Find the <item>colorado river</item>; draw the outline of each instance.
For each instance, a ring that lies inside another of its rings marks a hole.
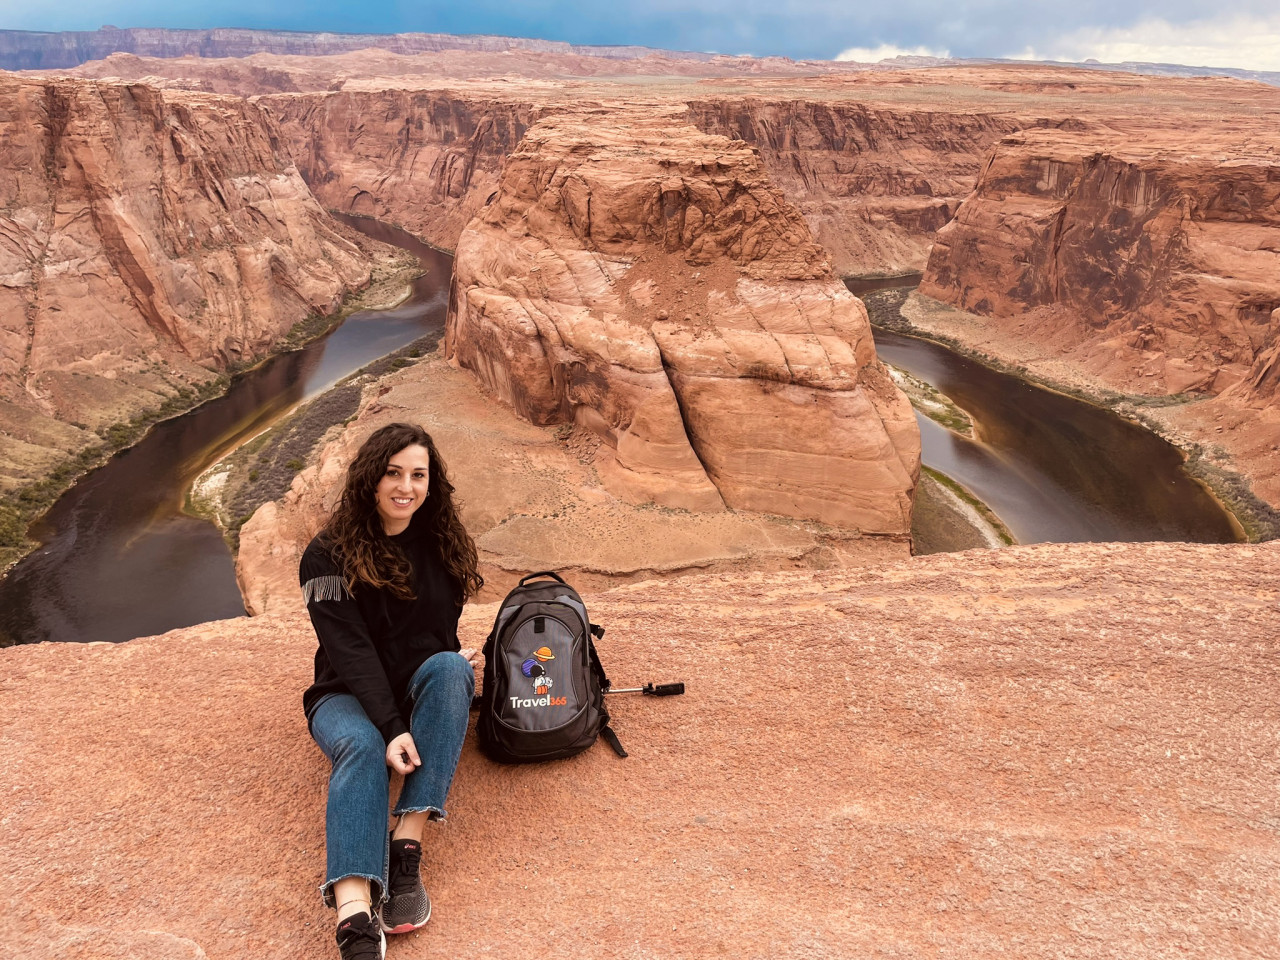
[[[1240,538],[1228,514],[1210,493],[1184,470],[1182,453],[1158,436],[1110,412],[991,369],[939,345],[877,328],[873,333],[880,359],[934,386],[973,418],[977,440],[961,437],[917,412],[923,447],[923,462],[964,485],[999,516],[1018,542],[1156,541],[1235,542]]]
[[[355,313],[330,334],[298,351],[282,354],[235,378],[226,394],[176,418],[157,424],[142,440],[75,484],[32,529],[32,536],[42,545],[0,580],[0,645],[44,641],[121,641],[211,620],[244,615],[230,551],[213,524],[182,513],[185,494],[194,478],[225,453],[257,433],[297,403],[318,394],[348,374],[444,325],[452,258],[421,243],[406,233],[376,222],[352,218],[345,221],[373,237],[405,247],[422,258],[426,273],[415,281],[412,296],[397,308]]]

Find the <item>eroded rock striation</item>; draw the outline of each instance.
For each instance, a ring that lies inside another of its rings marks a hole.
[[[486,762],[469,737],[447,805],[448,821],[430,826],[424,847],[434,917],[423,933],[391,945],[403,957],[444,949],[467,956],[529,957],[634,956],[638,940],[652,956],[923,956],[940,951],[960,960],[997,957],[1240,960],[1272,956],[1280,921],[1275,679],[1280,547],[1169,544],[1047,545],[917,558],[866,570],[693,577],[633,585],[586,598],[594,620],[608,627],[600,655],[618,685],[685,680],[683,698],[610,698],[613,725],[631,755],[622,761],[602,744],[571,760],[513,768]],[[22,881],[1,894],[9,955],[30,960],[76,957],[309,958],[333,956],[332,912],[322,907],[326,761],[308,737],[300,704],[316,642],[304,615],[213,622],[119,645],[44,644],[0,650],[3,815],[0,819],[0,874]],[[492,623],[492,604],[463,611],[461,643],[476,648]],[[195,810],[176,851],[174,811]]]
[[[674,111],[599,109],[549,116],[530,129],[504,168],[496,194],[459,240],[446,334],[446,352],[521,415],[538,424],[578,423],[605,439],[599,467],[612,488],[640,500],[700,510],[728,507],[815,519],[878,534],[906,535],[919,458],[919,436],[909,404],[876,360],[865,309],[837,280],[801,216],[772,185],[747,144],[698,133]]]
[[[15,443],[6,453],[5,472],[20,479],[94,439],[93,428],[127,418],[236,363],[262,356],[295,324],[312,313],[333,311],[346,291],[369,280],[367,259],[322,210],[299,174],[276,150],[277,135],[268,117],[247,100],[160,90],[139,83],[0,78],[0,134],[5,142],[0,175],[0,427]]]
[[[1268,392],[1280,317],[1280,139],[1246,122],[1200,124],[1195,135],[1149,123],[1139,131],[1078,121],[1058,129],[1025,131],[1003,138],[995,148],[973,192],[935,241],[920,292],[1027,333],[1031,341],[1070,357],[1083,370],[1119,390],[1149,394],[1218,393],[1248,380],[1247,392]],[[1280,97],[1273,96],[1272,112],[1280,116]]]
[[[503,160],[516,146],[538,111],[529,101],[459,95],[439,90],[390,89],[262,97],[261,106],[279,122],[283,145],[318,198],[329,209],[391,221],[435,245],[452,251],[462,230],[495,189]]]

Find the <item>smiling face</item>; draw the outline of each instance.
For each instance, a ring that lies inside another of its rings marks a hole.
[[[429,491],[429,453],[425,447],[417,444],[411,444],[390,457],[383,475],[376,488],[376,506],[385,534],[395,535],[404,531],[408,527],[412,514],[424,503]]]

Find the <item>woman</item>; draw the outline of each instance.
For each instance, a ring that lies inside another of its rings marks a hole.
[[[446,471],[430,436],[418,426],[396,422],[373,433],[359,449],[327,526],[307,547],[300,565],[300,581],[319,643],[315,658],[315,682],[303,696],[310,732],[332,764],[326,816],[327,871],[322,893],[326,904],[338,910],[337,940],[343,960],[382,957],[385,933],[402,933],[423,926],[430,916],[430,902],[420,878],[421,836],[427,820],[445,818],[444,804],[465,736],[474,681],[471,664],[459,652],[457,626],[461,607],[482,585],[475,546],[458,517]],[[389,768],[405,776],[388,834]]]

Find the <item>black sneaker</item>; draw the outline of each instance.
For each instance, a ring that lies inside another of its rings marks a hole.
[[[391,840],[388,888],[388,897],[382,908],[380,916],[381,930],[391,934],[401,934],[420,928],[428,922],[431,912],[431,903],[420,877],[421,847],[419,842],[411,839]]]
[[[368,913],[357,913],[340,922],[337,929],[336,938],[342,960],[383,960],[385,953],[385,936]]]

